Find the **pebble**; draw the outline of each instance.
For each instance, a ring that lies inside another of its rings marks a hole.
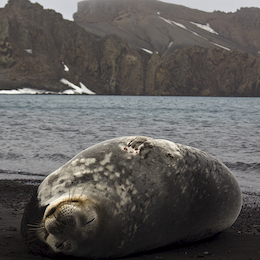
[[[12,226],[11,225],[8,229],[8,231],[17,231],[17,228]]]

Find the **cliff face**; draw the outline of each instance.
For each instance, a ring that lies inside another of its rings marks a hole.
[[[260,66],[260,59],[247,54],[236,51],[231,52],[216,48],[207,49],[198,47],[190,47],[181,51],[177,50],[173,53],[165,58],[156,69],[154,75],[154,80],[150,80],[155,84],[150,84],[150,91],[155,94],[172,95],[221,96],[260,96],[260,76],[259,72]]]
[[[82,67],[83,63],[94,64],[96,59],[93,57],[92,44],[95,42],[93,37],[80,28],[72,22],[64,20],[60,14],[56,13],[52,10],[45,10],[38,4],[32,4],[26,0],[10,0],[4,9],[0,9],[0,75],[1,89],[5,89],[15,87],[31,87],[57,91],[62,90],[66,87],[59,83],[60,79],[65,77],[69,80],[75,81],[80,74],[77,70],[77,67]],[[70,71],[65,73],[63,63],[70,67]]]
[[[61,15],[51,10],[45,10],[38,4],[32,4],[27,0],[10,0],[4,9],[0,9],[0,89],[7,89],[25,87],[30,87],[52,91],[60,91],[69,88],[60,83],[60,79],[64,78],[77,85],[81,82],[97,94],[136,95],[194,95],[217,96],[260,96],[260,59],[245,52],[228,50],[216,47],[210,47],[206,48],[199,46],[176,48],[172,51],[163,55],[154,52],[152,55],[138,48],[131,48],[127,42],[116,35],[108,35],[104,37],[99,37],[87,32],[75,23],[63,20]],[[103,11],[113,20],[114,15],[108,7]],[[64,64],[69,67],[69,71],[64,71]],[[92,8],[93,17],[97,9]],[[144,12],[150,12],[143,6]]]

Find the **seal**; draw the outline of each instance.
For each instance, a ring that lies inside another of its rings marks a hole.
[[[222,163],[210,155],[197,149],[165,140],[155,139],[139,136],[131,136],[112,139],[95,145],[81,152],[60,168],[45,178],[25,209],[21,225],[21,233],[26,243],[32,252],[53,257],[60,254],[80,257],[97,258],[119,257],[157,248],[172,244],[183,244],[207,238],[224,230],[233,224],[241,210],[242,198],[240,186],[230,170]]]

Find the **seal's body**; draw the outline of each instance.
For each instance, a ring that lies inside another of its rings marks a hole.
[[[59,253],[76,256],[96,258],[123,256],[164,246],[173,243],[184,243],[200,240],[211,236],[231,226],[237,218],[241,208],[241,190],[235,178],[226,166],[213,157],[197,149],[168,141],[142,137],[121,137],[97,144],[80,153],[59,169],[48,176],[42,183],[26,208],[21,225],[22,236],[29,247],[33,252],[52,256]]]

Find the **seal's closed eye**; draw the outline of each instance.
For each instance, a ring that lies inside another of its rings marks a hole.
[[[85,223],[85,225],[87,225],[91,223],[96,219],[94,217],[93,219]]]
[[[51,208],[49,212],[46,214],[46,218],[54,214],[57,208],[58,207],[55,207]]]

